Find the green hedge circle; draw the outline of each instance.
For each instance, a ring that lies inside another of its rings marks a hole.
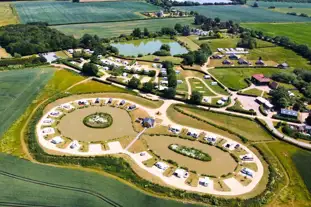
[[[85,117],[83,120],[84,125],[85,125],[92,128],[106,128],[112,125],[113,121],[113,119],[111,115],[107,113],[97,112],[92,114],[91,114]]]

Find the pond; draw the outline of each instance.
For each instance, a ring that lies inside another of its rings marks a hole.
[[[110,44],[115,47],[119,49],[119,54],[127,56],[138,56],[138,54],[146,55],[149,53],[153,54],[155,52],[159,50],[162,44],[168,44],[170,47],[170,51],[171,55],[184,54],[188,52],[188,50],[177,42],[173,40],[167,39],[145,39],[141,40],[135,40],[124,42]]]

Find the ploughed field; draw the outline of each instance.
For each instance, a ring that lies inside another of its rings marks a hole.
[[[33,100],[51,77],[53,74],[54,70],[50,68],[40,68],[36,69],[29,69],[15,70],[0,72],[0,129],[0,139],[3,134],[10,126],[15,120],[21,116],[28,106]]]
[[[158,7],[147,3],[141,2],[105,2],[83,3],[61,2],[18,2],[14,4],[20,18],[21,23],[38,22],[46,22],[51,25],[58,24],[85,23],[99,22],[120,21],[136,19],[142,19],[145,17],[139,13],[144,12],[158,11],[160,9]]]

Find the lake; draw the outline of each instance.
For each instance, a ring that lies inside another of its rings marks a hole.
[[[145,39],[141,40],[134,40],[125,42],[113,43],[111,45],[119,49],[119,54],[126,56],[138,56],[138,54],[146,55],[149,53],[153,53],[159,50],[162,44],[168,44],[170,47],[170,51],[171,55],[183,54],[188,53],[188,50],[177,42],[173,40],[167,39]]]

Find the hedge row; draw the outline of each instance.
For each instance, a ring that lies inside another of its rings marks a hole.
[[[236,112],[250,115],[254,115],[254,116],[258,114],[254,111],[242,109],[235,108],[234,106],[231,107],[229,107],[225,110]]]
[[[59,59],[59,62],[63,64],[78,70],[81,71],[82,71],[82,68],[74,64],[73,64],[67,60],[61,59]]]
[[[132,169],[128,163],[122,158],[118,158],[110,156],[99,157],[59,156],[45,153],[38,143],[36,135],[36,126],[43,114],[43,110],[48,104],[69,95],[62,94],[50,99],[47,102],[40,106],[33,116],[27,127],[26,135],[26,139],[31,155],[38,161],[44,163],[54,163],[62,165],[64,164],[75,165],[79,165],[85,167],[92,167],[96,166],[107,172],[112,174],[132,183],[145,190],[161,195],[173,198],[184,199],[191,201],[200,202],[213,205],[221,206],[242,207],[240,206],[255,207],[264,205],[271,196],[271,191],[276,190],[273,187],[276,183],[274,178],[275,174],[272,167],[269,176],[269,182],[266,190],[258,196],[245,200],[230,198],[232,199],[226,199],[207,194],[202,195],[202,194],[193,193],[182,190],[165,187],[140,178]]]
[[[286,117],[276,114],[272,116],[272,118],[286,121],[291,122],[297,123],[301,123],[301,121],[297,119],[293,118]]]
[[[2,59],[0,61],[0,66],[18,65],[29,65],[40,64],[40,65],[46,62],[46,59],[44,62],[42,58],[35,56],[29,56],[31,57],[18,58]]]
[[[268,114],[265,110],[263,105],[262,104],[259,106],[259,110],[261,113],[262,114],[265,116],[268,116]]]

